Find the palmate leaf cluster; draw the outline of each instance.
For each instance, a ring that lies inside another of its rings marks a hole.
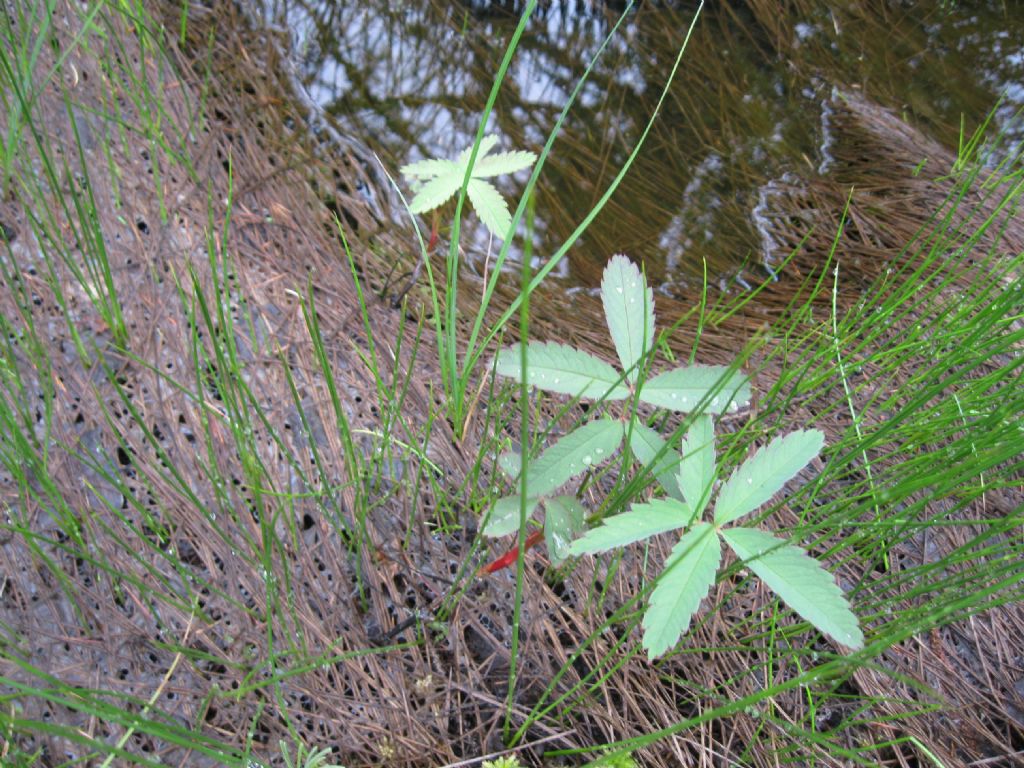
[[[280,740],[279,745],[282,760],[286,768],[345,768],[342,764],[327,763],[333,751],[329,748],[309,748],[298,742],[295,758],[292,759],[290,751],[286,742]]]
[[[601,287],[606,320],[623,371],[588,353],[561,344],[530,342],[526,350],[526,383],[549,391],[606,402],[629,399],[669,410],[695,414],[677,452],[655,430],[638,421],[600,417],[563,436],[528,464],[525,489],[527,517],[543,504],[545,511],[545,534],[552,560],[604,552],[668,532],[681,531],[652,592],[643,621],[643,645],[651,658],[662,655],[677,643],[717,578],[724,542],[746,566],[803,618],[835,640],[851,648],[862,648],[863,636],[853,613],[832,576],[802,549],[759,529],[732,525],[767,502],[823,449],[824,435],[818,430],[799,430],[774,439],[731,472],[721,485],[715,449],[714,417],[747,404],[751,395],[747,378],[725,366],[689,365],[651,376],[646,369],[654,341],[653,295],[637,267],[621,254],[610,259]],[[585,511],[575,496],[555,493],[570,480],[615,455],[627,437],[632,454],[652,471],[665,495],[604,519],[600,525],[585,532]],[[517,493],[497,500],[483,529],[488,536],[502,536],[519,530],[521,497]],[[500,350],[494,364],[497,373],[522,381],[524,375],[518,346]],[[508,453],[499,460],[504,471],[513,479],[521,474],[521,457]],[[713,515],[704,519],[714,497]]]
[[[533,152],[516,151],[488,154],[497,146],[497,136],[488,135],[481,140],[467,189],[467,195],[478,216],[490,232],[497,237],[504,238],[511,224],[511,215],[501,194],[488,179],[500,175],[512,173],[531,166],[537,157]],[[467,147],[456,160],[430,159],[402,166],[401,173],[419,187],[408,208],[412,214],[425,213],[444,204],[461,189],[470,161],[473,147]]]

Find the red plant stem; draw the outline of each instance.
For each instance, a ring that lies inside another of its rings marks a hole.
[[[428,243],[426,248],[427,254],[432,253],[438,242],[439,236],[439,221],[437,216],[435,215],[432,223],[432,227]]]
[[[518,555],[518,545],[492,562],[482,567],[479,572],[481,575],[494,573],[506,567],[510,566],[517,561]],[[527,551],[541,541],[543,537],[543,531],[539,530],[535,530],[526,538],[525,545],[525,550]]]

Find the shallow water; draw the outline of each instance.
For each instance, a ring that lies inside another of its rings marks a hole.
[[[804,0],[787,3],[749,1],[707,4],[676,80],[641,153],[622,186],[572,250],[560,273],[572,285],[595,286],[607,256],[622,251],[643,259],[652,281],[665,285],[698,283],[706,261],[709,276],[722,283],[759,280],[774,259],[758,229],[758,201],[764,185],[786,173],[806,177],[829,172],[828,99],[835,86],[859,90],[954,149],[962,127],[973,132],[1004,93],[994,121],[1001,126],[1024,104],[1024,2],[900,3],[873,0],[846,4],[842,11]],[[519,3],[412,1],[403,3],[266,0],[258,7],[265,24],[288,31],[298,79],[314,102],[335,118],[342,130],[375,151],[393,176],[402,164],[432,156],[452,157],[470,143],[506,45],[517,22]],[[614,178],[641,134],[693,17],[695,3],[645,3],[627,13],[618,33],[610,40],[568,118],[544,170],[536,201],[535,254],[548,255],[564,242]],[[487,130],[501,136],[501,147],[539,151],[574,85],[616,21],[618,3],[566,2],[539,3],[513,63]],[[482,227],[471,227],[468,250],[481,262],[490,246]],[[522,172],[501,185],[515,205],[527,174]],[[442,219],[449,220],[454,207],[449,203]]]

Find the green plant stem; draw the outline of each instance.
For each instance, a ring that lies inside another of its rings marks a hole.
[[[529,0],[507,47],[482,113],[463,182],[457,200],[446,267],[446,297],[444,333],[439,335],[443,371],[449,404],[449,414],[453,420],[456,437],[462,438],[465,428],[465,400],[468,378],[464,373],[460,375],[458,359],[458,305],[459,239],[462,213],[480,144],[485,134],[488,121],[510,64],[531,16],[537,5],[537,0]],[[472,370],[474,366],[468,366],[462,370]],[[515,228],[516,218],[511,226]]]
[[[556,140],[560,134],[562,126],[597,62],[603,54],[608,44],[614,37],[634,4],[634,0],[629,0],[616,22],[604,39],[573,88],[551,130],[534,166],[518,206],[513,215],[509,234],[513,233],[522,217],[526,214],[527,201],[533,199],[533,194],[547,159]],[[467,342],[465,362],[461,375],[465,378],[475,367],[480,355],[474,355],[479,337],[484,325],[486,312],[495,291],[511,246],[512,237],[505,237],[484,290],[481,303]],[[488,333],[483,344],[484,350],[497,333]],[[505,323],[500,323],[490,330],[500,332]],[[511,319],[514,308],[507,316]],[[533,243],[527,243],[531,250]]]
[[[485,334],[479,347],[474,348],[472,335],[466,351],[464,371],[473,371],[481,356],[515,312],[525,297],[538,287],[584,233],[618,188],[639,154],[655,122],[681,64],[682,59],[705,2],[701,0],[661,92],[659,99],[642,133],[623,166],[598,201],[573,232],[532,278],[529,285],[514,299],[489,331]],[[535,174],[543,162],[545,153],[543,151],[535,169]],[[517,221],[522,212],[518,209],[512,221]]]
[[[513,612],[513,621],[510,654],[510,666],[503,734],[506,742],[510,736],[512,725],[511,720],[517,680],[517,661],[520,638],[520,626],[526,549],[528,506],[527,492],[529,468],[526,454],[530,432],[530,388],[528,381],[529,297],[527,293],[519,308],[519,339],[520,363],[523,374],[520,381],[519,394],[520,418],[520,434],[519,438],[521,455],[519,525],[517,534],[516,583]],[[531,264],[530,246],[525,249],[521,265],[521,288],[525,288],[530,282]]]

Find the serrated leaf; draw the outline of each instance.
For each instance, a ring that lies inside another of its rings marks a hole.
[[[653,342],[654,318],[653,292],[648,287],[638,268],[623,254],[612,256],[604,271],[601,288],[602,301],[608,326],[621,363],[629,382],[635,383],[638,373],[637,364],[645,354],[651,350]]]
[[[716,471],[715,442],[712,416],[702,413],[694,419],[682,442],[682,460],[679,466],[678,483],[696,518],[700,518],[710,498]]]
[[[459,164],[450,160],[442,159],[428,159],[403,166],[400,171],[404,177],[412,179],[422,179],[451,174],[458,170]],[[463,175],[465,172],[465,167],[463,166]]]
[[[484,225],[495,237],[504,238],[511,224],[511,215],[505,202],[499,191],[489,182],[475,177],[470,180],[467,193],[474,209]]]
[[[488,153],[497,146],[498,141],[498,137],[492,134],[488,134],[481,138],[476,159],[476,166],[478,166]],[[460,153],[456,162],[461,168],[463,175],[464,175],[472,153],[473,147],[472,143]]]
[[[477,162],[473,172],[474,178],[488,178],[493,176],[513,173],[532,166],[537,156],[532,152],[519,150],[500,153],[492,156],[488,156]]]
[[[413,198],[409,205],[409,209],[413,214],[424,213],[447,202],[461,188],[461,180],[453,174],[434,178],[422,185]]]
[[[520,524],[520,495],[516,494],[499,498],[493,505],[483,530],[483,534],[490,537],[498,537],[513,533],[519,530]],[[527,498],[526,517],[529,518],[537,507],[539,500],[534,498]]]
[[[744,564],[780,597],[789,607],[819,630],[840,643],[854,649],[863,648],[864,639],[856,617],[850,609],[845,596],[830,573],[819,563],[798,547],[788,544],[758,529],[742,528],[729,528],[719,532]]]
[[[642,624],[644,631],[642,645],[648,652],[649,660],[662,655],[676,644],[681,636],[689,627],[691,619],[714,582],[721,557],[721,546],[713,528],[709,523],[698,523],[679,540],[667,559],[665,569],[653,591]]]
[[[824,443],[824,435],[818,430],[793,432],[773,440],[738,467],[723,485],[716,502],[715,523],[720,526],[736,520],[754,510],[766,502],[819,453]]]
[[[548,499],[545,503],[545,521],[544,532],[549,555],[553,564],[558,565],[568,557],[570,544],[584,529],[586,512],[583,506],[574,496],[560,495]]]
[[[545,390],[577,397],[596,399],[606,395],[606,400],[619,400],[629,396],[629,390],[621,381],[621,376],[613,366],[586,352],[559,343],[529,342],[527,350],[527,383]],[[498,352],[496,363],[496,373],[521,381],[520,347],[507,347]]]
[[[611,457],[619,447],[623,436],[623,424],[608,418],[601,418],[585,425],[564,436],[548,448],[533,462],[529,463],[527,475],[527,495],[532,498],[546,495],[565,484],[568,480]]]
[[[667,448],[667,442],[654,430],[644,424],[634,423],[632,430],[630,447],[634,455],[645,467],[650,467],[660,452],[661,456],[651,471],[664,490],[671,498],[685,502],[685,497],[680,488],[677,473],[681,458],[678,452],[671,448]]]
[[[749,380],[738,372],[730,372],[726,366],[694,365],[671,370],[652,378],[644,383],[638,395],[640,400],[649,404],[676,411],[691,412],[700,407],[706,413],[720,414],[727,410],[735,410],[747,404],[750,398]]]
[[[691,516],[689,510],[685,504],[676,500],[655,499],[650,502],[633,504],[630,511],[605,518],[600,526],[591,529],[573,543],[569,549],[569,553],[574,556],[600,553],[651,537],[658,534],[684,527]]]

